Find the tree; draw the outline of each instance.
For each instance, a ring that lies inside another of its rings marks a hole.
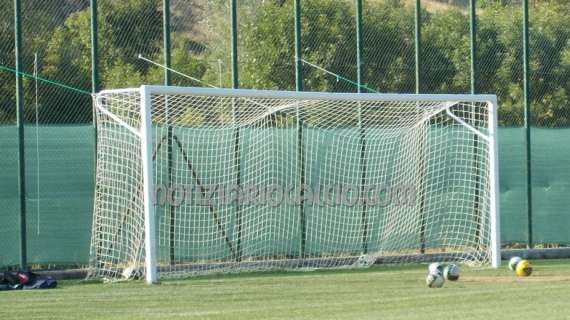
[[[283,3],[266,2],[256,9],[257,14],[240,27],[240,77],[244,86],[269,89],[274,88],[291,90],[295,88],[294,17],[291,2]],[[413,69],[409,69],[414,57],[403,54],[414,45],[403,31],[407,22],[413,22],[412,12],[403,6],[390,6],[381,2],[377,4],[370,3],[365,11],[364,41],[374,39],[375,44],[365,43],[364,52],[366,67],[366,78],[371,86],[381,90],[400,89],[408,85],[408,80],[413,79]],[[354,9],[350,3],[328,0],[303,2],[302,11],[302,59],[350,79],[356,79],[356,46]],[[305,64],[303,70],[306,90],[329,91],[356,91],[356,86]],[[379,49],[393,49],[383,55],[379,55]],[[413,23],[408,26],[406,30],[412,30]],[[375,46],[380,42],[382,47]]]
[[[162,14],[156,0],[129,0],[127,1],[103,2],[99,11],[100,69],[102,86],[108,88],[117,88],[134,87],[143,84],[162,84],[165,70],[138,59],[139,54],[156,61],[161,61],[163,56],[162,43]],[[46,42],[46,52],[41,71],[43,75],[51,79],[64,79],[66,83],[88,91],[90,87],[91,62],[90,51],[90,12],[86,9],[69,16],[63,25],[58,27]],[[42,91],[41,102],[41,117],[44,122],[56,120],[63,122],[91,122],[91,98],[87,95],[82,95],[52,87]],[[188,49],[189,42],[186,38],[174,37],[172,52],[173,68],[202,78],[206,68],[199,57],[194,56]]]
[[[0,33],[0,64],[5,67],[13,68],[14,64],[14,32],[12,15],[13,9],[11,3],[3,0],[0,4],[0,29],[5,31]],[[15,77],[11,72],[5,71],[0,71],[0,124],[11,123],[15,122]]]
[[[161,0],[101,1],[99,11],[100,73],[103,87],[114,88],[163,83],[164,70],[137,58],[139,54],[155,61],[163,61]],[[33,68],[33,53],[38,52],[40,75],[89,91],[91,70],[89,12],[86,0],[64,0],[57,3],[42,0],[35,1],[33,7],[25,7],[24,70],[30,74]],[[295,56],[293,2],[276,0],[259,1],[243,0],[239,7],[239,74],[241,87],[294,90],[295,86]],[[570,3],[558,0],[536,0],[542,3],[532,7],[531,20],[530,57],[531,101],[534,123],[543,126],[570,126],[570,36]],[[482,9],[478,11],[477,65],[480,93],[497,93],[499,99],[501,125],[521,125],[523,121],[522,106],[522,22],[520,6],[490,0],[479,2]],[[363,20],[364,80],[367,86],[382,92],[413,92],[415,85],[414,40],[414,9],[399,0],[381,0],[365,2]],[[227,0],[211,0],[206,4],[199,0],[193,0],[173,5],[172,62],[175,69],[213,85],[231,86],[231,52],[229,8]],[[468,19],[464,11],[449,9],[434,13],[422,12],[422,93],[453,93],[468,92],[470,75]],[[349,1],[302,1],[302,57],[308,62],[352,80],[356,80],[356,49],[354,4]],[[40,117],[42,122],[91,122],[91,100],[88,96],[40,83]],[[323,91],[356,91],[355,84],[303,63],[305,89]],[[12,4],[0,1],[0,28],[8,31],[0,34],[0,60],[2,65],[13,66],[13,45]],[[13,73],[1,72],[0,77],[0,121],[15,118]],[[34,82],[25,80],[26,102],[34,101]],[[201,85],[179,76],[173,76],[174,85]],[[26,103],[27,115],[32,115],[30,103]]]

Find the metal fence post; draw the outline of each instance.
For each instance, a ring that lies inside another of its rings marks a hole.
[[[164,62],[166,67],[165,70],[165,75],[164,84],[167,86],[171,85],[171,52],[170,17],[170,0],[163,0],[163,36],[164,58]]]
[[[97,4],[97,0],[90,0],[91,29],[91,64],[92,68],[91,72],[92,88],[92,92],[95,93],[99,91],[99,81],[98,58],[98,21]],[[95,123],[95,117],[93,122]]]
[[[475,94],[477,91],[477,80],[476,59],[477,51],[476,34],[477,30],[476,13],[476,0],[470,0],[470,54],[471,58],[470,65],[470,73],[471,77],[470,82],[471,90],[471,94]]]
[[[529,74],[529,23],[528,0],[523,0],[523,90],[524,98],[523,96],[524,110],[524,122],[526,142],[526,160],[527,192],[527,207],[528,229],[528,247],[533,249],[533,232],[532,209],[532,187],[531,164],[531,103],[529,97],[530,93]]]
[[[364,64],[362,55],[363,51],[362,42],[362,30],[363,26],[362,19],[362,0],[355,0],[355,4],[356,28],[356,43],[357,65],[357,77],[358,93],[362,92],[361,88],[363,83],[363,66]]]
[[[303,73],[301,47],[301,0],[294,0],[294,7],[295,41],[295,59],[296,81],[296,91],[303,91]],[[303,125],[302,116],[297,108],[297,117],[298,135],[297,139],[298,149],[298,162],[300,166],[300,192],[303,192],[305,181],[305,175]],[[300,202],[300,218],[301,238],[300,255],[302,258],[305,254],[306,238],[306,220],[304,207],[304,203]],[[303,194],[301,194],[301,198],[303,198]]]
[[[238,60],[237,35],[238,37],[237,14],[237,0],[231,0],[231,53],[232,75],[232,88],[236,89],[239,88]]]
[[[477,55],[477,31],[476,0],[470,0],[470,90],[471,94],[476,94],[478,90]],[[479,212],[480,210],[479,197],[480,183],[479,175],[476,175],[475,182],[475,192],[473,204],[473,210],[475,218],[476,230],[476,241],[479,242],[481,233],[480,226],[481,217]],[[473,137],[473,144],[472,149],[474,155],[478,154],[479,144],[479,137],[475,134]],[[479,165],[477,161],[477,156],[474,156],[473,160],[475,165],[475,170],[477,173],[480,169]],[[499,243],[500,246],[500,239],[498,239]]]
[[[164,71],[164,85],[169,86],[171,85],[171,43],[170,20],[170,0],[163,0],[163,46],[164,62],[165,66]],[[165,100],[167,114],[167,154],[168,184],[169,188],[172,188],[173,173],[173,129],[169,122],[170,122],[168,115],[168,98],[166,95]],[[176,208],[170,204],[168,207],[168,214],[170,222],[169,235],[169,258],[172,266],[175,262],[175,228]]]
[[[418,95],[421,91],[421,5],[420,0],[416,0],[415,5],[415,72],[416,88],[415,90]]]
[[[422,73],[421,62],[421,4],[420,0],[416,0],[415,3],[415,55],[415,93],[418,94],[421,92],[421,77]],[[426,224],[427,224],[425,212],[425,197],[422,189],[420,189],[420,208],[419,212],[420,230],[419,238],[420,246],[420,253],[424,255],[426,246]],[[421,156],[419,172],[420,172],[420,181],[424,180],[426,172],[425,163],[426,161],[424,153],[422,151]],[[420,188],[423,188],[423,184],[420,184]],[[423,150],[423,144],[420,149]]]
[[[92,93],[94,94],[98,92],[100,88],[99,79],[99,72],[98,68],[99,64],[98,55],[98,21],[97,4],[97,0],[90,0],[90,16],[91,24],[90,22],[91,52],[91,77]],[[96,154],[97,142],[97,131],[96,114],[94,106],[92,112],[94,133],[95,139],[95,156]],[[94,163],[96,169],[96,156],[95,157]],[[92,103],[95,103],[94,99]]]
[[[21,74],[22,50],[21,2],[21,0],[14,0],[15,55],[16,97],[17,116],[18,138],[18,160],[19,176],[18,180],[19,190],[20,216],[20,267],[25,270],[27,267],[27,242],[26,201],[25,164],[24,137],[24,107],[23,86]]]
[[[98,61],[98,21],[97,0],[90,0],[90,27],[91,55],[91,77],[92,95],[98,92],[100,88],[99,78]],[[92,109],[92,124],[94,132],[94,157],[93,161],[94,169],[94,175],[96,174],[97,162],[97,122],[95,104],[95,100],[93,96],[92,101],[93,104]],[[99,255],[100,251],[95,253]]]
[[[295,0],[294,4],[295,26],[295,55],[296,87],[296,91],[303,91],[303,68],[302,64],[301,43],[301,5],[300,0]]]
[[[364,80],[364,69],[363,52],[362,35],[363,31],[362,14],[362,0],[355,0],[356,34],[356,44],[357,66],[357,92],[361,94]],[[366,163],[365,159],[366,145],[366,136],[363,121],[362,109],[359,102],[358,117],[358,121],[360,129],[360,138],[361,150],[360,159],[361,181],[361,197],[365,190],[366,174]],[[367,237],[368,233],[367,216],[367,206],[364,202],[363,204],[361,220],[362,228],[362,253],[367,253],[368,249]]]
[[[239,89],[239,74],[238,65],[239,61],[238,56],[238,33],[237,0],[231,0],[231,45],[232,85],[232,89]],[[237,168],[236,177],[236,183],[238,187],[241,186],[241,174],[240,139],[240,129],[236,125],[234,141],[234,164]],[[236,212],[237,238],[236,261],[241,261],[242,257],[242,246],[241,242],[242,238],[242,215],[241,206],[237,205]],[[236,118],[236,104],[239,103],[232,98],[232,111],[234,119]]]

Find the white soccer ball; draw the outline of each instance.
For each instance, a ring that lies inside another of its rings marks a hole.
[[[426,278],[426,283],[429,288],[441,288],[443,285],[445,280],[441,274],[442,273],[429,273]]]
[[[459,279],[460,271],[460,267],[454,264],[450,264],[444,268],[443,277],[444,275],[445,280],[455,281]]]
[[[123,279],[138,279],[140,276],[140,269],[135,266],[132,266],[132,265],[123,269],[122,274]]]
[[[515,271],[518,264],[518,263],[523,260],[519,257],[515,256],[510,259],[509,262],[508,266],[511,271]]]
[[[430,273],[437,273],[441,275],[443,274],[443,271],[444,267],[441,263],[437,263],[431,263],[428,267],[429,274]]]
[[[375,263],[376,259],[376,257],[375,256],[367,255],[360,255],[355,264],[356,267],[363,268],[369,267]]]

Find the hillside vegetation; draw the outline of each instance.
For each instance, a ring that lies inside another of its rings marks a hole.
[[[145,83],[163,83],[164,71],[137,58],[139,54],[158,62],[163,62],[162,15],[161,2],[156,0],[99,1],[100,79],[104,88],[132,87]],[[570,4],[563,0],[534,1],[531,9],[530,68],[533,123],[548,127],[567,126],[570,122]],[[32,73],[34,52],[39,56],[39,75],[90,90],[90,16],[86,1],[65,0],[57,8],[39,5],[26,9],[24,43],[24,70]],[[294,90],[294,22],[292,0],[244,0],[239,2],[239,75],[241,87]],[[478,92],[497,93],[501,104],[501,125],[522,125],[522,23],[520,5],[514,1],[479,0],[477,68],[479,80]],[[172,64],[175,69],[207,83],[229,87],[231,83],[229,6],[226,0],[194,0],[190,1],[172,1]],[[415,87],[414,30],[414,13],[409,1],[389,0],[364,1],[364,76],[367,87],[380,92],[413,92]],[[470,86],[469,43],[469,20],[466,14],[465,1],[434,1],[427,2],[422,14],[422,92],[437,93],[468,93]],[[356,61],[354,11],[353,1],[323,0],[304,0],[302,10],[302,53],[304,60],[350,79],[356,79]],[[49,122],[55,113],[69,113],[68,122],[89,122],[91,117],[90,97],[76,95],[42,87],[39,94],[41,122]],[[354,85],[304,64],[306,90],[333,91],[356,91]],[[13,75],[3,72],[0,87],[0,119],[13,117]],[[3,30],[10,31],[0,33],[0,60],[4,66],[13,64],[13,31],[10,19],[3,19],[0,23]],[[204,85],[176,75],[174,85]],[[26,81],[26,100],[33,101],[33,82]],[[12,5],[2,1],[0,11],[9,13]]]

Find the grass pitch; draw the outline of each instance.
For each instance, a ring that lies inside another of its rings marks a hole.
[[[546,319],[570,319],[570,260],[533,261],[534,271],[530,278],[517,278],[504,263],[500,269],[476,269],[463,267],[459,282],[446,282],[442,289],[428,289],[425,284],[426,265],[398,267],[374,267],[364,270],[329,270],[309,272],[269,273],[258,273],[212,276],[164,282],[154,286],[147,286],[141,281],[113,284],[87,283],[76,281],[61,281],[58,289],[42,291],[18,291],[0,292],[0,308],[3,319],[359,319]]]

